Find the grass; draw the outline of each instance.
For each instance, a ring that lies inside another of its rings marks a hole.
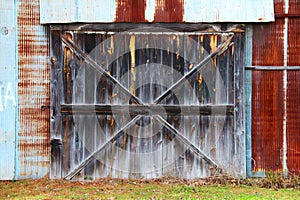
[[[38,180],[4,181],[0,181],[0,199],[86,199],[108,199],[112,200],[117,199],[251,199],[255,200],[266,199],[272,199],[276,200],[281,199],[299,199],[300,195],[300,190],[295,188],[281,189],[276,189],[260,188],[256,186],[248,186],[241,184],[237,185],[228,183],[220,185],[214,184],[204,184],[200,182],[173,181],[157,179],[151,180],[133,180],[103,179],[93,182],[81,181],[50,180],[45,178]]]

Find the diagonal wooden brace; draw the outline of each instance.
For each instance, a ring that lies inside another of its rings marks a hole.
[[[170,124],[164,119],[159,115],[154,115],[153,117],[160,123],[170,131],[177,137],[179,141],[183,142],[186,146],[188,146],[190,150],[194,152],[196,155],[204,160],[210,165],[217,169],[218,171],[222,171],[220,167],[208,156],[193,144],[183,135]]]
[[[131,126],[141,118],[143,116],[137,116],[134,118],[129,122],[121,129],[110,138],[102,145],[93,152],[73,170],[67,174],[64,178],[66,180],[70,180],[86,166],[94,159],[96,155],[106,148],[109,144],[114,142],[115,141],[124,134],[124,131]]]
[[[175,83],[162,94],[156,99],[153,102],[153,104],[158,104],[169,95],[171,94],[173,90],[174,90],[180,86],[187,80],[190,78],[204,66],[212,59],[218,55],[223,53],[231,44],[232,38],[233,40],[233,35],[232,35],[221,45],[213,52],[210,54],[205,58],[198,64],[188,73],[185,75]]]
[[[61,35],[62,39],[63,42],[70,48],[80,57],[83,59],[89,64],[96,70],[102,74],[113,83],[117,85],[119,87],[128,95],[129,95],[131,100],[138,104],[143,104],[142,100],[137,97],[130,92],[127,88],[122,85],[119,81],[109,74],[95,61],[87,54],[85,53],[79,48],[71,41],[63,35]]]

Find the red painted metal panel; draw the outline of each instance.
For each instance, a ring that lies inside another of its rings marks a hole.
[[[43,27],[39,25],[39,0],[20,0],[18,6],[18,58],[19,74],[18,78],[19,112],[18,150],[19,148],[18,167],[19,174],[17,174],[17,178],[36,178],[41,177],[49,172],[49,144],[50,140],[49,119],[49,109],[42,111],[41,106],[49,105],[50,101],[49,86],[49,67],[48,63],[49,49],[49,43],[48,39],[47,28]]]
[[[287,162],[288,168],[290,173],[300,174],[300,129],[300,83],[299,79],[300,75],[300,71],[288,71],[287,101]],[[288,44],[289,50],[288,65],[293,66],[300,66],[300,37],[299,39],[300,31],[300,18],[289,18],[289,31]],[[298,2],[298,8],[300,8],[300,2]],[[296,7],[296,5],[292,3],[291,7],[292,6]]]
[[[252,84],[252,156],[252,171],[282,170],[282,161],[281,161],[283,138],[282,134],[283,128],[283,73],[276,71],[253,71]],[[253,26],[253,65],[274,66],[283,65],[284,51],[283,37],[284,19],[277,19],[275,23]]]
[[[182,0],[156,0],[156,4],[154,20],[156,22],[181,22],[183,21],[184,7],[184,1]]]
[[[145,22],[145,16],[146,0],[117,0],[116,23],[117,22]]]

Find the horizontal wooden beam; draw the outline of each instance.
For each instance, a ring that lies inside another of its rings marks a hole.
[[[65,115],[77,114],[80,115],[92,114],[105,115],[120,114],[124,114],[128,113],[131,115],[165,115],[163,114],[170,115],[233,115],[234,111],[234,105],[230,104],[226,105],[160,105],[158,104],[150,105],[104,105],[100,104],[86,105],[63,104],[61,107],[61,113]]]
[[[164,29],[170,31],[170,30],[176,32],[176,31],[193,32],[197,33],[201,32],[205,33],[226,32],[245,32],[245,24],[222,23],[216,24],[192,23],[112,23],[84,24],[74,23],[76,24],[60,25],[51,25],[51,30],[75,31],[80,31],[99,32],[100,31],[118,32],[137,30],[148,30],[147,32],[158,30],[161,32],[163,28]]]

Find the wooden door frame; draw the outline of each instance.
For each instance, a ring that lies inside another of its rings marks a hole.
[[[70,180],[83,168],[92,160],[94,155],[105,148],[107,144],[114,141],[122,134],[122,130],[138,120],[140,116],[137,116],[109,139],[105,144],[100,147],[89,156],[77,167],[64,177],[61,177],[60,165],[61,167],[62,142],[60,138],[60,132],[62,128],[61,120],[64,113],[73,112],[74,106],[71,108],[65,105],[60,105],[59,100],[63,96],[59,87],[62,83],[61,74],[62,59],[63,55],[62,44],[64,44],[74,51],[79,56],[88,61],[91,66],[96,69],[101,71],[105,76],[115,84],[120,84],[114,78],[105,72],[101,67],[67,38],[63,36],[62,32],[67,30],[71,31],[105,31],[128,30],[134,28],[149,26],[155,26],[147,24],[126,24],[96,24],[74,25],[55,25],[51,27],[51,115],[51,174],[51,178],[64,178]],[[243,95],[243,78],[244,74],[243,63],[243,38],[242,40],[231,37],[224,43],[197,65],[192,71],[181,79],[185,79],[189,77],[198,70],[210,59],[216,56],[221,52],[225,51],[228,46],[233,42],[242,42],[240,50],[233,53],[241,59],[236,59],[234,65],[234,82],[235,88],[234,101],[234,105],[228,109],[234,116],[234,131],[236,135],[245,137],[244,128]],[[232,26],[228,24],[213,25],[205,24],[157,24],[160,26],[169,28],[171,27],[176,30],[185,31],[221,32],[228,33],[228,32],[237,33],[237,37],[243,37],[244,25],[236,25]],[[196,147],[159,115],[154,115],[155,119],[162,124],[192,150],[198,156],[203,159],[217,170],[221,171],[220,167],[209,157],[204,154],[200,149]],[[135,102],[141,106],[132,106],[133,112],[138,112],[144,109],[149,110],[156,106],[149,107],[145,106],[136,96],[130,95]],[[167,91],[153,102],[158,103],[168,95],[171,90],[170,87]],[[99,106],[98,112],[106,113],[112,109]],[[203,107],[198,109],[208,111],[213,108]],[[132,94],[125,88],[121,88],[125,93]],[[171,87],[176,87],[180,84],[180,80]],[[241,137],[239,142],[245,147],[242,137]],[[85,112],[92,109],[86,108]],[[174,107],[170,110],[174,113]],[[82,111],[79,107],[78,112]]]

